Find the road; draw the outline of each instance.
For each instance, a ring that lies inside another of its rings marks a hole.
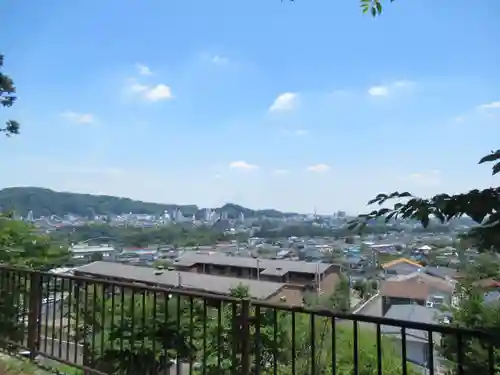
[[[356,312],[357,315],[364,315],[376,317],[382,317],[382,299],[380,295],[378,295]],[[375,324],[371,323],[360,323],[360,326],[370,329],[376,329]]]
[[[374,298],[355,313],[361,315],[365,315],[377,317],[382,317],[382,299],[380,295],[378,295]]]

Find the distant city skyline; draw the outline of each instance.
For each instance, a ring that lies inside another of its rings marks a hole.
[[[378,193],[402,190],[425,196],[441,192],[456,192],[498,184],[486,166],[477,166],[478,159],[497,147],[500,118],[500,53],[495,36],[500,35],[499,0],[485,0],[472,8],[470,1],[439,2],[428,0],[387,3],[382,16],[375,19],[361,13],[357,1],[231,2],[212,1],[195,5],[183,2],[124,3],[117,0],[72,2],[55,0],[49,4],[32,2],[3,2],[0,10],[9,16],[3,27],[4,73],[13,76],[20,100],[11,108],[0,111],[0,122],[13,117],[22,124],[20,136],[0,140],[0,188],[15,186],[40,186],[62,191],[123,196],[138,200],[215,207],[230,201],[253,209],[273,208],[281,211],[330,213],[341,209],[353,214],[367,211],[366,202]]]

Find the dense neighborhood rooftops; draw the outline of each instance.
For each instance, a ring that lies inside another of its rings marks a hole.
[[[157,269],[146,267],[126,265],[117,263],[97,261],[75,269],[75,273],[104,278],[108,278],[119,279],[125,281],[131,281],[167,287],[178,287],[212,293],[228,295],[232,289],[240,285],[248,286],[250,295],[254,298],[261,299],[267,299],[281,290],[285,285],[281,283],[244,279],[187,272],[183,272],[164,270],[160,273]]]
[[[333,264],[321,263],[312,263],[301,261],[280,260],[262,259],[243,257],[221,255],[221,254],[206,255],[187,253],[176,260],[174,265],[187,267],[191,267],[197,264],[205,264],[256,269],[257,267],[262,270],[261,274],[285,274],[289,272],[312,274],[324,274]]]
[[[404,263],[412,265],[419,267],[422,267],[422,265],[416,262],[406,258],[398,258],[400,259],[393,260],[389,262],[382,264],[382,268],[386,269],[399,264]]]

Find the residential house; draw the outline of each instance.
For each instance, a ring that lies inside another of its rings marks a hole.
[[[440,278],[444,280],[450,280],[454,278],[457,274],[457,270],[453,268],[448,267],[434,266],[428,266],[423,269],[423,272],[432,276]]]
[[[220,295],[229,295],[233,289],[241,285],[247,287],[251,298],[290,305],[301,305],[303,301],[303,296],[301,292],[293,288],[289,288],[283,283],[253,280],[243,280],[239,278],[176,271],[129,265],[117,263],[97,261],[77,268],[73,271],[75,275],[121,282],[136,283],[155,287],[178,288],[187,291],[201,292]]]
[[[386,276],[401,275],[405,275],[412,274],[419,271],[423,268],[420,264],[411,260],[405,258],[401,258],[382,264],[382,268]]]
[[[434,368],[434,373],[438,373],[437,367],[439,360],[439,354],[436,349],[440,344],[442,336],[437,333],[433,333],[430,339],[427,331],[412,329],[406,329],[405,335],[406,349],[406,357],[407,361],[422,368],[424,374]],[[439,310],[417,305],[398,305],[390,307],[386,315],[387,318],[416,322],[431,324],[437,324],[441,322],[441,314]],[[402,336],[400,327],[383,325],[381,329],[382,334],[391,337],[396,346],[397,350],[402,351]],[[430,363],[430,350],[433,350],[434,363]],[[428,345],[431,340],[432,346]]]
[[[356,255],[349,255],[345,257],[345,260],[343,260],[343,264],[349,269],[361,269],[363,266],[364,259],[360,256]]]
[[[335,286],[339,279],[343,269],[340,265],[316,262],[312,263],[301,261],[265,259],[242,257],[232,257],[219,254],[206,255],[202,255],[191,253],[186,253],[174,261],[173,266],[180,271],[209,274],[214,275],[221,275],[245,279],[250,279],[288,284],[286,285],[290,288],[294,288],[303,291],[312,291],[327,295],[331,295],[335,290]]]
[[[479,280],[474,284],[484,290],[484,302],[489,305],[496,304],[500,301],[500,281],[491,278]]]
[[[452,302],[455,285],[454,281],[449,281],[434,277],[424,273],[417,272],[412,274],[395,276],[381,282],[380,291],[380,295],[382,299],[382,314],[385,316],[391,307],[397,305],[418,305],[432,307],[438,307],[444,305],[450,305]]]

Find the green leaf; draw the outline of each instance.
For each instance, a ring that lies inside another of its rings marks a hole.
[[[490,151],[492,152],[488,155],[487,155],[480,159],[479,163],[477,164],[483,164],[483,163],[495,161],[500,159],[500,150],[495,150],[497,151]]]
[[[497,163],[497,165],[496,163],[492,169],[492,175],[495,175],[500,172],[500,163]]]

